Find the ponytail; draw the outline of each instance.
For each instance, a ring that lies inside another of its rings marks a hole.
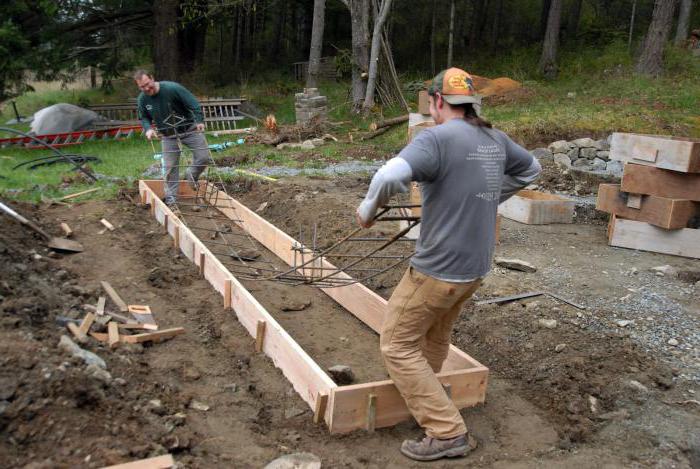
[[[479,116],[476,109],[473,104],[469,103],[470,104],[464,104],[453,106],[460,108],[464,110],[464,119],[467,123],[472,125],[476,127],[485,127],[491,129],[493,125],[488,121],[484,119]]]

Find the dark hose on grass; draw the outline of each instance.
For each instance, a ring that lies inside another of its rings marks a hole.
[[[95,183],[98,179],[93,174],[88,171],[78,162],[73,159],[72,155],[63,153],[55,147],[27,133],[15,129],[4,127],[0,127],[0,131],[7,132],[27,138],[29,138],[40,145],[45,147],[53,152],[58,156],[74,166],[78,170]]]

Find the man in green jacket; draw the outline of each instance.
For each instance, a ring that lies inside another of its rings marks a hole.
[[[210,161],[210,154],[204,134],[205,127],[203,114],[199,103],[192,93],[178,83],[167,81],[155,81],[151,74],[143,70],[139,70],[134,73],[134,79],[141,92],[137,99],[138,114],[147,139],[152,140],[158,133],[162,138],[162,149],[165,178],[165,204],[172,205],[176,203],[179,185],[179,174],[180,142],[193,152],[193,164],[186,169],[185,176],[195,191],[198,187],[197,180]]]

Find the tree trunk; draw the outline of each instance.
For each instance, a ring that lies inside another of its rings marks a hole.
[[[542,0],[541,12],[540,19],[539,38],[544,38],[546,32],[551,5],[552,1],[550,0]]]
[[[654,8],[652,16],[652,20],[647,32],[641,54],[636,65],[636,73],[647,75],[657,77],[663,72],[663,51],[672,27],[675,8],[677,0],[655,0]]]
[[[235,45],[234,66],[235,70],[240,71],[241,57],[242,43],[243,39],[242,35],[243,23],[243,16],[242,7],[238,6],[236,9],[236,41]]]
[[[548,79],[554,79],[557,75],[557,54],[559,41],[560,25],[562,6],[562,0],[551,0],[547,25],[539,67],[542,75]]]
[[[675,44],[680,47],[686,40],[688,36],[689,24],[690,17],[692,8],[692,0],[680,0],[680,8],[675,38]]]
[[[325,0],[314,0],[313,22],[309,57],[308,74],[306,84],[306,88],[314,88],[318,86],[321,60],[325,18]]]
[[[378,13],[375,16],[371,47],[367,87],[363,107],[364,112],[368,113],[374,105],[374,97],[377,80],[378,66],[382,35],[382,31],[391,7],[392,0],[381,0]]]
[[[154,72],[156,80],[178,80],[178,48],[177,21],[179,3],[178,0],[156,0],[153,4],[154,27],[153,34],[153,46],[152,55],[154,66]]]
[[[452,67],[453,58],[454,36],[454,30],[455,8],[455,0],[451,0],[450,7],[449,33],[448,38],[448,49],[446,67],[448,68]]]
[[[570,13],[568,18],[567,33],[567,37],[575,38],[577,36],[581,13],[582,4],[582,0],[573,0]]]
[[[353,111],[360,112],[366,92],[366,83],[365,78],[368,70],[369,54],[368,21],[369,23],[369,0],[348,0],[348,5],[350,10],[352,33],[352,89]]]
[[[431,25],[430,48],[431,77],[436,74],[436,30],[437,8],[437,0],[433,0],[432,5],[432,21]]]
[[[178,29],[179,60],[180,74],[191,72],[196,66],[202,62],[205,49],[208,23],[204,17],[207,13],[208,7],[206,0],[198,0],[193,3],[185,11],[180,4],[180,12],[184,19],[185,25]]]
[[[497,0],[494,10],[494,16],[492,25],[491,36],[490,44],[489,45],[491,50],[495,50],[498,44],[500,25],[500,20],[503,13],[503,0]]]
[[[471,48],[477,47],[481,35],[482,27],[484,23],[485,0],[472,0],[473,7],[472,11],[468,45]],[[452,0],[452,4],[454,5],[454,0]]]
[[[633,36],[636,13],[637,0],[633,0],[632,10],[630,18],[630,24],[628,40],[628,51],[631,51]]]

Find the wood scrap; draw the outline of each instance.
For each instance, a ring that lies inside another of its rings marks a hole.
[[[78,197],[84,195],[100,190],[102,188],[94,188],[90,189],[79,192],[62,197],[59,198],[58,201],[61,201],[73,199]]]
[[[82,322],[79,328],[79,330],[80,334],[84,337],[86,337],[89,330],[93,323],[95,319],[95,315],[92,313],[87,313]]]
[[[99,296],[96,308],[96,312],[97,316],[101,316],[104,315],[104,311],[106,302],[106,297],[102,296]]]
[[[115,304],[121,312],[128,312],[128,307],[127,305],[108,282],[101,281],[101,285],[110,298]]]
[[[383,128],[388,128],[401,123],[406,122],[410,119],[408,114],[406,115],[397,117],[383,120],[378,122],[373,122],[369,125],[368,129],[373,132]]]
[[[121,464],[101,468],[103,469],[169,469],[175,466],[175,462],[171,454],[164,455],[146,459],[139,460]]]
[[[151,309],[148,305],[128,305],[128,310],[137,321],[142,325],[144,329],[157,330],[158,326],[153,317]]]
[[[78,343],[85,343],[86,341],[86,335],[82,333],[79,327],[79,326],[72,322],[70,322],[66,324],[66,326],[73,335]]]
[[[185,329],[181,327],[175,327],[177,328],[166,329],[159,331],[127,336],[120,336],[120,341],[128,343],[160,342],[161,342],[172,338],[185,332]]]
[[[103,218],[100,221],[108,230],[113,231],[115,230],[115,227],[107,220]]]
[[[72,237],[73,233],[72,229],[71,229],[67,223],[64,222],[60,224],[61,228],[63,231],[65,235],[65,237],[70,238]]]
[[[389,127],[385,127],[379,129],[375,131],[370,132],[364,135],[359,139],[362,141],[364,141],[372,139],[387,132],[391,128]]]
[[[116,322],[108,322],[108,340],[109,346],[112,350],[117,347],[120,341],[120,338],[118,326]]]

